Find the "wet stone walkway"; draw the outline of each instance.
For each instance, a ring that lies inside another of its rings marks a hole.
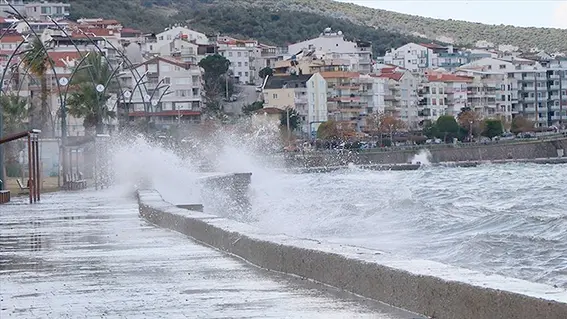
[[[138,217],[137,202],[114,189],[96,192],[61,193],[45,195],[39,205],[26,205],[24,200],[0,207],[0,318],[220,318],[417,318],[418,316],[375,302],[292,277],[264,271],[209,247],[203,246],[180,234],[155,227]]]

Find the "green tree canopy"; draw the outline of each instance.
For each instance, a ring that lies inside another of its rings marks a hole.
[[[22,58],[24,64],[31,74],[39,78],[40,84],[40,91],[41,107],[38,113],[33,106],[33,100],[30,104],[29,112],[31,128],[40,128],[47,136],[50,132],[53,134],[54,125],[49,106],[48,101],[49,94],[46,74],[48,70],[53,62],[49,57],[47,49],[41,39],[34,37],[27,45],[26,51]],[[51,130],[47,130],[51,126]]]
[[[93,127],[98,134],[103,133],[103,122],[116,117],[115,111],[108,108],[107,102],[110,98],[109,92],[116,88],[117,84],[116,74],[108,64],[102,55],[93,51],[88,54],[84,59],[84,64],[76,66],[79,68],[76,72],[69,85],[72,87],[72,91],[66,101],[69,114],[77,118],[83,118],[83,124],[88,133]],[[104,88],[101,93],[96,88],[100,85]]]
[[[493,119],[488,119],[484,121],[484,126],[483,130],[482,135],[486,137],[491,138],[498,136],[500,136],[503,132],[503,124],[501,120]]]
[[[249,116],[253,114],[256,111],[263,108],[264,104],[265,103],[261,101],[257,101],[253,103],[248,105],[245,105],[242,110],[244,115]]]
[[[292,131],[296,130],[299,126],[300,124],[300,120],[299,115],[295,109],[290,109],[289,112],[289,126],[291,131]],[[280,120],[280,124],[285,127],[287,127],[288,116],[288,112],[283,112],[281,115]]]
[[[259,71],[259,77],[263,80],[267,75],[272,76],[273,74],[273,70],[269,67],[265,67]]]

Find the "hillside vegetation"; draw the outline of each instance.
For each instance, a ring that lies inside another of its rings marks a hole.
[[[336,30],[341,30],[349,37],[372,41],[375,47],[375,53],[382,53],[386,50],[411,41],[427,41],[415,35],[425,36],[431,40],[450,38],[457,45],[471,45],[480,40],[485,40],[498,44],[511,44],[526,49],[534,47],[551,51],[567,51],[567,30],[546,28],[527,28],[499,25],[497,26],[461,21],[435,19],[409,15],[328,0],[96,0],[72,0],[72,14],[73,18],[102,16],[116,18],[128,25],[148,31],[160,31],[168,24],[176,22],[186,23],[192,28],[202,31],[257,38],[262,41],[279,45],[303,40],[318,35],[322,29],[329,26]]]
[[[373,42],[374,53],[380,55],[390,48],[397,47],[409,42],[420,42],[425,40],[414,36],[401,35],[397,32],[387,31],[357,24],[344,19],[334,18],[320,14],[287,10],[269,10],[259,7],[249,7],[241,5],[230,5],[226,2],[211,4],[205,1],[187,0],[147,0],[143,1],[121,0],[77,0],[72,2],[72,18],[76,19],[82,17],[101,17],[117,19],[127,26],[153,32],[162,31],[168,24],[181,23],[195,30],[209,34],[222,34],[246,38],[253,38],[267,44],[278,45],[285,45],[318,36],[326,27],[330,27],[334,30],[341,30],[347,38],[364,40]]]

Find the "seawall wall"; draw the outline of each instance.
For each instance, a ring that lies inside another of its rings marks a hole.
[[[431,156],[430,161],[434,163],[467,161],[489,161],[511,159],[524,159],[551,158],[559,156],[557,150],[562,149],[567,153],[567,137],[553,140],[546,140],[528,141],[520,143],[496,143],[492,144],[468,146],[469,145],[453,146],[440,146],[425,148],[430,152]],[[360,164],[400,164],[410,162],[421,149],[410,149],[412,150],[374,151],[368,151],[339,154],[331,152],[318,152],[307,154],[296,154],[288,159],[288,163],[297,166],[330,166],[345,165],[349,163]]]
[[[240,257],[262,268],[307,278],[437,319],[486,319],[503,318],[526,319],[554,319],[567,318],[567,292],[563,289],[495,275],[488,275],[431,261],[402,259],[390,254],[368,249],[267,233],[255,227],[210,214],[184,209],[164,201],[156,190],[140,190],[138,194],[140,215],[151,223],[183,233],[199,241]],[[207,177],[203,187],[209,184],[216,188],[226,183],[229,192],[242,195],[244,190],[235,190],[236,185],[244,186],[250,179],[249,175],[232,175]]]

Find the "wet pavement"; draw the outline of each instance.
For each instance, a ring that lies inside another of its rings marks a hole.
[[[115,189],[96,192],[60,193],[44,195],[40,204],[34,205],[25,204],[25,199],[0,207],[0,318],[185,318],[418,318],[418,316],[372,301],[304,280],[259,269],[241,260],[195,242],[183,235],[155,227],[139,218],[135,198],[128,198]]]

